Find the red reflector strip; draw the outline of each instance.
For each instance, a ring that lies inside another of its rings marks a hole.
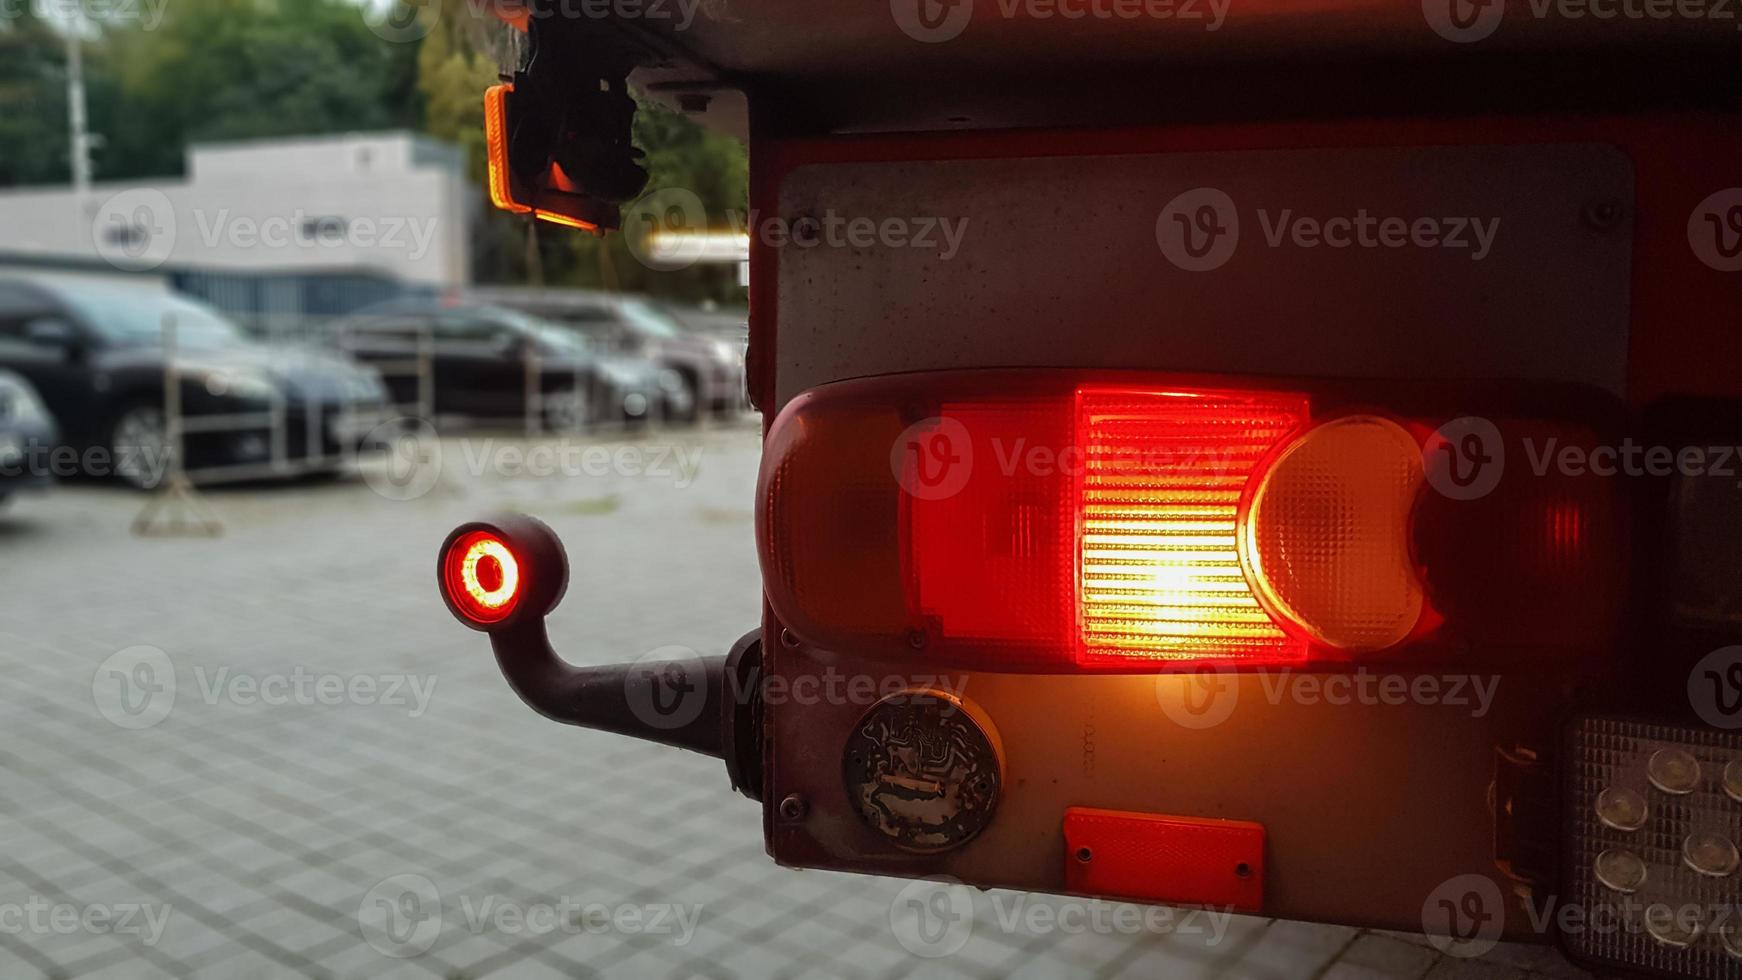
[[[1081,660],[1136,659],[1261,658],[1268,662],[1304,660],[1306,645],[1280,630],[1253,595],[1241,564],[1236,521],[1243,492],[1262,459],[1309,418],[1308,400],[1300,395],[1201,391],[1175,392],[1083,387],[1076,392],[1077,443],[1084,455],[1077,486]]]
[[[1248,912],[1262,912],[1265,830],[1259,823],[1069,807],[1064,819],[1066,886],[1071,893],[1170,904],[1202,905]]]

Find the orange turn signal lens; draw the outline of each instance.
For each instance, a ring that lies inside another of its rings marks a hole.
[[[488,87],[484,97],[484,121],[486,148],[488,192],[492,203],[496,208],[514,213],[525,213],[533,210],[527,205],[516,201],[512,194],[508,152],[507,97],[514,90],[511,84],[504,83]]]
[[[513,171],[510,166],[508,113],[510,97],[514,90],[512,84],[504,83],[487,88],[484,98],[484,120],[488,191],[492,203],[496,208],[518,214],[531,213],[536,219],[563,226],[594,232],[600,230],[597,224],[577,217],[536,207],[516,196]],[[568,192],[575,190],[554,163],[549,165],[548,171]]]

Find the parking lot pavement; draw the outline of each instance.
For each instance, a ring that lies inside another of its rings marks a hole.
[[[75,486],[14,502],[0,517],[0,552],[6,563],[0,655],[9,681],[0,689],[0,977],[389,977],[789,976],[1060,976],[1091,971],[1138,976],[1488,977],[1572,973],[1550,952],[1501,946],[1478,962],[1443,957],[1421,938],[1246,918],[1109,929],[1008,927],[1012,903],[1065,901],[965,891],[974,913],[917,930],[911,916],[939,906],[931,885],[778,868],[763,854],[759,807],[730,793],[720,762],[617,737],[558,727],[531,714],[505,686],[482,639],[452,623],[433,588],[433,551],[451,525],[496,509],[524,509],[547,519],[565,539],[574,569],[568,597],[551,625],[555,646],[576,661],[609,662],[672,644],[714,654],[756,623],[760,595],[751,534],[756,430],[750,425],[606,439],[611,461],[601,468],[579,454],[547,471],[524,439],[444,441],[433,484],[371,469],[372,478],[207,493],[227,529],[218,540],[129,536],[144,498],[105,487]]]

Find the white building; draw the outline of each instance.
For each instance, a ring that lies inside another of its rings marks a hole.
[[[373,284],[364,293],[463,286],[469,279],[468,228],[479,198],[466,182],[460,148],[401,131],[190,146],[184,180],[97,184],[82,193],[63,187],[0,191],[0,266],[45,268],[158,278],[240,313],[342,312],[318,307],[350,305],[340,297],[359,293],[348,284]]]

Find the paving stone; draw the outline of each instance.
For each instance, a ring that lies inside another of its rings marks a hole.
[[[42,980],[48,976],[47,972],[28,959],[0,945],[0,975],[11,980]]]
[[[1426,973],[1440,956],[1435,950],[1372,933],[1367,933],[1358,937],[1324,975],[1327,980],[1369,980],[1387,977],[1419,977]]]

